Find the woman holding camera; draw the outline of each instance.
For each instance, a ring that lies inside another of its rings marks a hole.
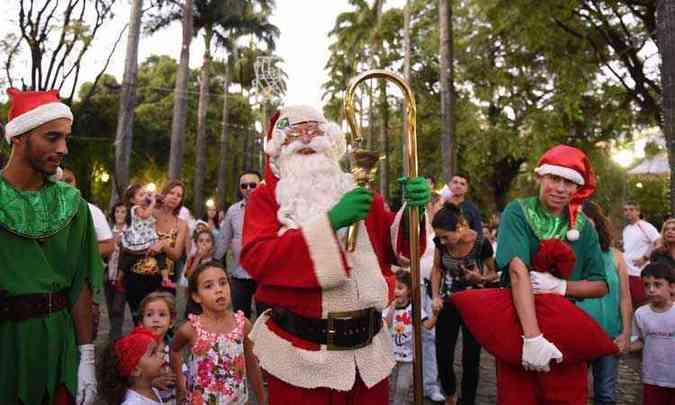
[[[431,277],[433,300],[433,310],[439,314],[436,326],[436,350],[439,376],[442,387],[447,397],[446,404],[455,404],[455,395],[457,391],[456,377],[453,368],[455,347],[460,326],[462,329],[463,342],[462,355],[462,365],[461,404],[466,405],[474,405],[478,383],[481,347],[464,325],[457,310],[449,300],[451,294],[469,289],[482,287],[497,282],[498,276],[495,270],[492,246],[484,237],[471,229],[457,206],[447,203],[434,216],[432,223],[435,235],[434,241],[435,245],[434,262]]]

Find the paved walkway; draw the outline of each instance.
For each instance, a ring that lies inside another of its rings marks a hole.
[[[642,392],[639,373],[640,367],[640,360],[639,355],[629,355],[622,358],[619,365],[618,390],[618,404],[625,405],[640,404]],[[496,387],[495,364],[493,356],[483,351],[481,359],[480,372],[480,379],[477,397],[477,405],[492,405],[496,403]],[[109,327],[107,313],[105,309],[105,305],[102,305],[99,333],[96,343],[99,348],[106,342],[109,331]],[[127,307],[127,315],[123,330],[125,334],[131,330],[132,326],[130,319],[130,315]],[[461,365],[459,360],[456,360],[455,369],[458,375],[458,378],[461,382]],[[458,341],[457,353],[455,358],[461,360],[461,337]],[[435,404],[431,400],[426,400],[425,405]],[[99,401],[96,405],[104,405],[103,401]],[[589,376],[589,384],[592,382]]]

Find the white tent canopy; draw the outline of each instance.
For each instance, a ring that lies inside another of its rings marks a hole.
[[[670,174],[670,169],[668,159],[666,153],[661,153],[653,157],[643,159],[638,165],[627,171],[627,175],[643,175],[666,176]]]

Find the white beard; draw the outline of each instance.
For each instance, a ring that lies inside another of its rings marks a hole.
[[[355,185],[351,175],[342,171],[337,161],[328,156],[322,151],[308,155],[296,154],[292,145],[288,145],[288,150],[279,157],[279,180],[276,187],[276,198],[280,208],[276,216],[285,229],[297,229],[315,220],[326,213],[339,201],[343,194],[354,189]]]

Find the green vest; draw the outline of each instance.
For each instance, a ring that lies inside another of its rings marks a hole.
[[[614,256],[611,250],[602,253],[602,256],[606,272],[606,279],[608,286],[608,293],[604,296],[600,298],[588,298],[577,302],[576,304],[596,320],[610,337],[615,337],[622,333],[623,325],[620,304],[620,282]]]

